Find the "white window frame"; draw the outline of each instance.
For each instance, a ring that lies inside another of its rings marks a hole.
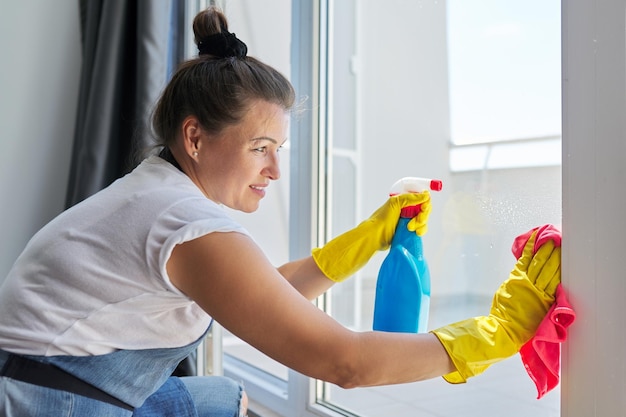
[[[562,371],[562,400],[561,415],[570,417],[609,416],[624,415],[626,408],[626,323],[622,315],[626,284],[623,269],[626,202],[623,190],[626,177],[623,162],[626,155],[626,120],[626,38],[625,1],[600,1],[568,0],[562,2],[563,156],[563,280],[578,318],[570,329],[568,342],[563,346]]]

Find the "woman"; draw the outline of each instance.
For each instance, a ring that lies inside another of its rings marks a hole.
[[[0,291],[0,414],[4,416],[87,415],[110,416],[186,415],[215,416],[246,415],[247,399],[241,387],[225,377],[169,377],[176,364],[196,348],[213,320],[266,354],[301,373],[345,387],[367,386],[407,382],[444,375],[450,382],[460,382],[483,371],[489,364],[515,353],[530,338],[552,302],[560,276],[560,249],[545,243],[534,256],[531,237],[512,274],[495,296],[491,314],[444,327],[426,335],[349,331],[314,306],[310,301],[363,266],[375,252],[389,247],[401,207],[422,204],[423,212],[410,222],[409,229],[424,234],[430,206],[429,193],[393,196],[365,222],[304,258],[275,269],[249,235],[222,210],[221,205],[246,212],[255,212],[271,181],[280,179],[279,151],[287,137],[289,112],[295,100],[292,86],[279,72],[247,55],[246,45],[229,32],[224,14],[211,7],[197,15],[193,25],[200,56],[182,64],[162,94],[153,117],[153,128],[163,147],[159,155],[150,156],[131,173],[95,195],[58,216],[35,235],[15,263]]]

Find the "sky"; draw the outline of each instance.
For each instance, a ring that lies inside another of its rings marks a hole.
[[[557,0],[448,0],[448,28],[451,123],[452,141],[457,144],[561,135],[561,36],[560,13],[561,2]]]

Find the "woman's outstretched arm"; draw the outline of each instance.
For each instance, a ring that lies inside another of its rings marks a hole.
[[[168,264],[168,273],[173,284],[200,305],[203,309],[228,330],[272,358],[301,373],[345,387],[369,386],[409,382],[441,376],[455,370],[450,358],[436,336],[429,334],[406,334],[375,332],[354,332],[347,329],[308,301],[333,283],[320,274],[309,258],[288,264],[279,271],[272,266],[259,247],[247,236],[237,233],[213,233],[175,247]]]

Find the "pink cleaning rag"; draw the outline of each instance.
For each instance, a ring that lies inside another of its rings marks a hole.
[[[555,301],[540,324],[534,337],[521,347],[520,354],[523,363],[529,375],[537,387],[538,393],[538,399],[558,385],[560,377],[560,344],[567,339],[567,328],[575,321],[575,313],[568,301],[560,283],[556,290]],[[533,232],[537,229],[537,236],[534,247],[533,254],[542,245],[549,240],[553,240],[556,246],[561,246],[561,232],[552,225],[545,225],[538,228],[533,229],[515,239],[512,250],[516,258],[520,257],[524,247]]]

